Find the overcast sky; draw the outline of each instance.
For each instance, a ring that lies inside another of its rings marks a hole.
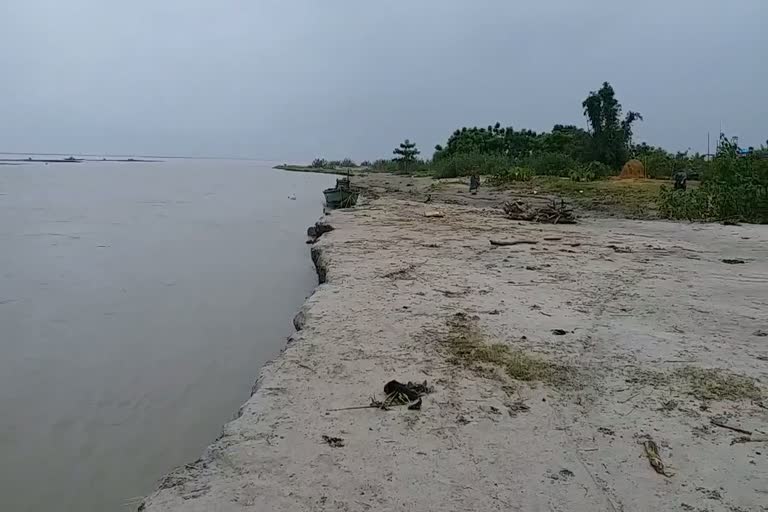
[[[635,130],[638,139],[673,149],[705,151],[707,130],[715,138],[720,126],[746,146],[763,144],[768,137],[768,4],[765,0],[647,0],[643,2],[614,0],[401,0],[377,2],[361,0],[0,0],[0,151],[14,151],[245,156],[291,161],[305,160],[314,156],[366,158],[386,157],[402,138],[414,139],[428,156],[457,126],[494,123],[547,131],[556,123],[585,125],[580,102],[605,80],[612,83],[624,108],[640,111],[646,119]]]

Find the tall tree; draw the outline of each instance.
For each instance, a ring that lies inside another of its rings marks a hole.
[[[402,143],[400,144],[398,148],[394,149],[393,154],[398,155],[393,159],[402,165],[404,172],[408,172],[409,164],[416,161],[416,156],[420,154],[420,152],[416,147],[415,143],[411,142],[407,139]]]
[[[629,111],[624,119],[621,119],[622,107],[615,97],[615,91],[608,82],[604,82],[599,90],[590,92],[582,104],[586,116],[591,130],[593,158],[614,167],[620,167],[627,159],[632,136],[632,124],[637,120],[642,120],[642,116],[637,112]]]

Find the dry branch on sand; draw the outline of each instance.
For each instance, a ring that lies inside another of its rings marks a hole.
[[[532,222],[559,224],[575,224],[576,220],[572,209],[566,205],[565,201],[560,199],[559,203],[556,199],[552,199],[548,205],[541,207],[535,208],[520,200],[505,202],[502,207],[508,218],[515,220],[534,221]]]

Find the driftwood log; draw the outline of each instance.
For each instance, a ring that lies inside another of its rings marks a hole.
[[[577,222],[571,208],[567,206],[564,200],[557,201],[556,199],[552,199],[548,205],[541,207],[535,208],[520,200],[504,203],[502,208],[508,218],[515,220],[531,221],[533,222],[558,224],[572,224]]]
[[[529,244],[533,245],[538,243],[538,241],[528,240],[511,240],[513,241],[495,240],[491,239],[489,243],[493,246],[510,246],[524,244]]]

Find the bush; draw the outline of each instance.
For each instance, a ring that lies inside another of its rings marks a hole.
[[[662,187],[657,201],[661,217],[675,219],[702,220],[726,220],[764,223],[768,223],[768,161],[756,158],[727,155],[718,157],[704,170],[700,187],[690,190],[671,190],[667,187]]]
[[[594,180],[598,179],[594,171],[591,170],[585,166],[582,166],[575,169],[570,170],[569,176],[572,181],[579,182],[596,181]]]
[[[504,169],[492,175],[487,182],[492,185],[497,186],[512,182],[517,182],[530,181],[534,176],[531,169],[523,167],[515,167],[508,169]]]
[[[357,165],[354,161],[349,158],[344,158],[340,163],[341,168],[342,167],[357,167]]]
[[[311,162],[311,167],[316,168],[326,168],[328,164],[328,163],[325,159],[321,158],[316,158]]]
[[[662,186],[660,190],[657,202],[659,209],[659,215],[663,218],[674,219],[697,220],[712,219],[716,217],[714,211],[710,205],[708,194],[702,189],[684,190],[674,190],[666,186]]]
[[[594,161],[588,164],[579,166],[569,171],[569,177],[574,181],[578,182],[593,181],[604,178],[610,175],[610,169],[605,163]]]
[[[370,164],[370,168],[375,171],[384,172],[396,172],[398,169],[398,163],[391,160],[382,159],[378,159]]]
[[[432,169],[436,178],[451,178],[471,175],[476,174],[480,175],[497,174],[510,168],[511,166],[511,161],[503,156],[483,153],[457,153],[457,154],[446,156],[432,163]]]
[[[675,168],[675,164],[673,158],[660,152],[654,152],[639,157],[639,159],[643,164],[645,171],[647,177],[653,179],[668,179],[674,174]]]
[[[578,167],[578,163],[568,155],[563,153],[539,153],[530,156],[524,159],[524,165],[532,170],[536,175],[551,176],[557,176],[566,177],[570,175],[570,170]]]

